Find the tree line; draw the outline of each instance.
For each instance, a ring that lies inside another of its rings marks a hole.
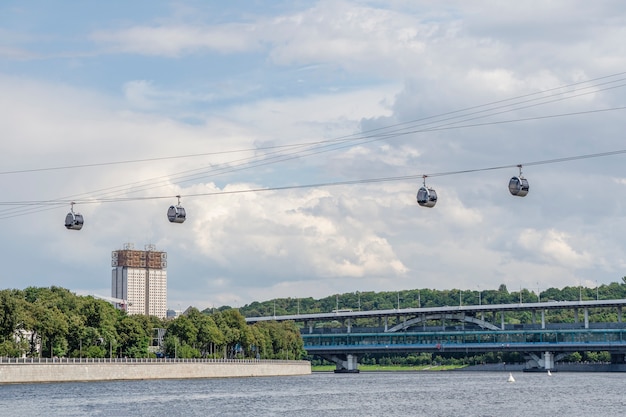
[[[0,291],[0,356],[10,357],[131,358],[142,358],[162,356],[174,358],[246,358],[269,359],[300,359],[305,353],[299,331],[293,322],[269,322],[247,325],[244,317],[237,309],[221,309],[213,313],[201,313],[198,309],[191,307],[184,314],[172,319],[160,319],[153,316],[129,315],[106,301],[87,296],[78,296],[61,287],[40,288],[30,287],[23,290],[9,289]]]
[[[255,317],[321,313],[331,312],[337,309],[359,311],[448,306],[531,303],[553,301],[602,300],[626,298],[626,276],[619,281],[594,287],[568,286],[563,288],[529,289],[522,289],[510,292],[504,284],[495,289],[471,290],[452,289],[448,290],[421,289],[387,292],[358,292],[337,294],[319,299],[307,298],[281,298],[260,302],[254,302],[240,307],[240,312],[247,317]],[[450,365],[493,363],[519,363],[524,361],[524,355],[518,352],[492,352],[484,354],[470,355],[459,353],[432,354],[428,353],[399,355],[382,354],[368,354],[359,356],[359,363],[374,365],[395,365],[410,366],[439,364]],[[571,362],[608,362],[612,358],[608,352],[573,352],[564,359]],[[546,311],[545,316],[546,323],[573,323],[576,319],[573,309],[556,309]],[[596,308],[589,311],[589,322],[618,322],[616,309]],[[532,313],[527,311],[506,312],[505,324],[531,324],[533,320]],[[376,327],[380,325],[376,318],[351,319],[351,327]],[[317,324],[324,327],[345,327],[345,322],[336,321]],[[314,366],[328,363],[320,358],[308,357]],[[389,325],[393,325],[398,318],[388,317]],[[435,326],[441,323],[430,322]]]
[[[626,277],[623,277],[620,283],[614,282],[596,287],[568,286],[563,288],[529,289],[523,288],[517,291],[509,291],[504,283],[496,289],[476,289],[468,290],[456,289],[438,290],[425,288],[399,291],[379,292],[357,292],[337,294],[319,299],[307,298],[280,298],[261,302],[255,301],[238,309],[246,317],[259,317],[302,314],[325,313],[341,310],[363,311],[429,307],[531,303],[551,301],[564,301],[621,299],[626,298]],[[546,323],[570,323],[575,321],[573,309],[555,309],[546,312]],[[592,309],[589,318],[591,322],[617,322],[617,312],[610,309]],[[507,312],[506,324],[528,324],[532,322],[531,312]],[[353,319],[351,326],[376,327],[376,319]],[[219,309],[230,309],[228,305]],[[394,321],[390,317],[390,324]]]
[[[78,296],[61,287],[40,288],[30,287],[23,290],[9,289],[0,291],[0,356],[17,357],[87,357],[91,358],[120,357],[139,358],[161,356],[184,358],[231,358],[298,359],[306,357],[299,329],[295,323],[266,321],[247,326],[245,317],[318,313],[336,310],[377,310],[384,309],[489,304],[528,303],[543,301],[565,301],[626,298],[626,277],[619,283],[603,284],[594,288],[577,286],[545,289],[524,289],[509,292],[504,284],[497,289],[451,290],[418,289],[389,292],[357,292],[332,295],[321,299],[305,298],[280,298],[261,302],[256,301],[237,309],[227,306],[200,311],[192,306],[184,314],[173,319],[160,319],[152,316],[132,315],[114,308],[109,302],[88,296]],[[557,309],[546,312],[546,322],[570,323],[576,319],[571,309]],[[593,309],[588,317],[591,322],[617,322],[616,311],[609,309]],[[509,312],[506,317],[506,324],[531,323],[530,312]],[[375,318],[353,320],[352,325],[365,327],[376,326]],[[426,357],[408,357],[396,361],[426,361]],[[480,357],[473,360],[480,361],[502,359]],[[344,326],[338,322],[323,324],[327,326]],[[385,362],[391,358],[371,358]]]

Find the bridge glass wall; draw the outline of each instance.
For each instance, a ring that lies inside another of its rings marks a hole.
[[[458,332],[411,332],[389,333],[364,333],[324,334],[302,334],[305,349],[316,347],[349,346],[392,346],[407,345],[412,346],[419,345],[430,346],[453,345],[474,345],[497,344],[511,345],[522,344],[567,344],[596,343],[611,344],[626,343],[626,329],[614,329],[596,330],[582,329],[580,330],[525,331],[480,331]]]

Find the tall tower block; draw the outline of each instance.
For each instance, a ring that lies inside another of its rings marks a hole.
[[[144,250],[135,250],[133,244],[127,243],[122,250],[112,251],[112,266],[111,297],[126,300],[128,314],[152,315],[161,318],[165,318],[167,311],[167,252],[157,251],[154,245],[146,245]]]

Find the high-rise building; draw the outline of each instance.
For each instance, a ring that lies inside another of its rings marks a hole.
[[[146,245],[144,250],[135,250],[133,244],[127,243],[122,250],[112,251],[112,273],[111,296],[117,299],[123,300],[128,314],[152,315],[161,318],[165,318],[167,311],[167,252],[157,251],[154,245]]]

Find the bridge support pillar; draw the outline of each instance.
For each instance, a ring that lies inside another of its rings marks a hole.
[[[539,354],[531,352],[526,354],[526,370],[550,370],[554,369],[555,358],[552,352],[547,351],[542,354]]]
[[[543,356],[544,366],[545,370],[550,370],[554,368],[554,355],[550,352],[546,351]]]
[[[352,354],[338,354],[336,355],[322,356],[326,359],[335,363],[336,367],[334,371],[336,373],[359,373],[358,366],[357,356]]]

